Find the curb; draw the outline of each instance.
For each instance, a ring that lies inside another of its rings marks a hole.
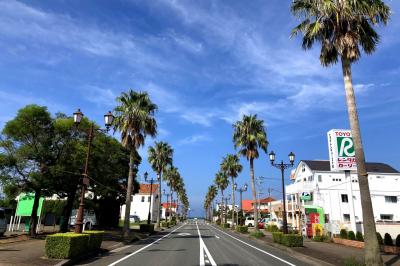
[[[322,265],[327,266],[335,266],[334,264],[328,263],[319,259],[309,256],[299,252],[294,249],[275,243],[266,243],[265,241],[261,240],[255,238],[250,236],[250,234],[245,234],[239,233],[233,230],[226,230],[225,228],[221,228],[221,230],[227,231],[232,233],[238,236],[241,236],[246,237],[258,243],[258,244],[267,245],[288,253],[289,253],[289,255],[310,265],[318,266]]]

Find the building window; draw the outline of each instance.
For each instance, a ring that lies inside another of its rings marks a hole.
[[[391,214],[381,214],[380,216],[381,220],[393,220],[393,215]]]
[[[142,196],[141,198],[141,202],[144,202],[145,200],[145,196]]]
[[[151,198],[151,196],[148,197],[148,202],[150,202]]]
[[[343,218],[345,222],[349,222],[350,220],[350,214],[343,214]]]
[[[302,167],[302,172],[305,172],[305,164],[303,164]]]
[[[322,175],[318,175],[318,182],[322,182]]]
[[[314,177],[312,175],[308,177],[308,181],[313,181],[314,179]]]
[[[348,203],[348,195],[346,194],[341,194],[341,199],[343,203]]]
[[[385,202],[388,203],[397,203],[397,197],[395,196],[385,196]]]
[[[303,181],[306,181],[308,179],[304,178]]]
[[[329,218],[329,214],[325,214],[325,223],[329,223],[330,222]]]

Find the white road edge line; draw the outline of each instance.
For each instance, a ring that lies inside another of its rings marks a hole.
[[[243,241],[219,229],[214,227],[215,226],[210,226],[213,228],[230,237],[244,244],[257,250],[274,258],[282,262],[292,266],[296,266],[296,265],[289,262],[283,259],[272,254],[254,246]]]
[[[116,261],[111,264],[109,264],[109,266],[113,266],[119,263],[136,254],[149,247],[165,238],[172,234],[172,233],[176,231],[185,225],[187,224],[184,224],[179,227],[175,229],[166,235],[145,246],[134,252]]]
[[[205,251],[208,258],[211,263],[212,266],[217,266],[217,265],[211,255],[202,238],[201,235],[198,225],[197,221],[196,224],[196,225],[199,237],[200,245],[200,266],[205,266],[204,255],[204,251]]]

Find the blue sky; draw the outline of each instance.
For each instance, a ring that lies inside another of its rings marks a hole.
[[[168,141],[175,149],[175,163],[185,180],[192,208],[196,214],[202,213],[203,198],[208,186],[212,183],[222,157],[233,152],[232,135],[232,124],[244,114],[257,113],[265,122],[271,149],[275,151],[278,159],[287,159],[287,154],[293,150],[298,159],[328,159],[326,132],[333,128],[349,128],[340,66],[322,68],[318,60],[318,48],[305,52],[300,48],[299,39],[290,39],[290,31],[298,21],[289,14],[290,1],[273,0],[267,1],[221,1],[215,0],[193,1],[163,0],[142,1],[136,0],[80,0],[24,1],[0,0],[0,128],[15,115],[17,110],[27,104],[34,103],[48,106],[51,112],[73,113],[79,106],[87,116],[101,124],[103,114],[114,107],[116,96],[130,88],[148,91],[159,108],[157,115],[159,130],[158,140]],[[400,58],[397,53],[400,42],[400,2],[387,0],[393,11],[389,26],[377,28],[382,38],[377,51],[371,56],[365,56],[352,67],[357,98],[363,139],[367,161],[386,162],[400,170],[398,133],[400,129],[399,110]],[[279,172],[269,165],[265,154],[255,164],[255,175],[268,177],[263,187],[279,188]],[[244,170],[237,181],[239,185],[249,182],[249,163],[243,159]],[[140,152],[144,159],[140,170],[150,172],[145,148]],[[154,140],[148,139],[145,145],[151,145]]]

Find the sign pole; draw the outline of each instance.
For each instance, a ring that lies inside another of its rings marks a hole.
[[[354,233],[356,233],[357,230],[356,225],[355,212],[353,194],[352,185],[352,181],[351,174],[349,170],[346,170],[345,173],[345,178],[348,183],[347,185],[349,197],[349,201],[350,217],[351,228]]]

